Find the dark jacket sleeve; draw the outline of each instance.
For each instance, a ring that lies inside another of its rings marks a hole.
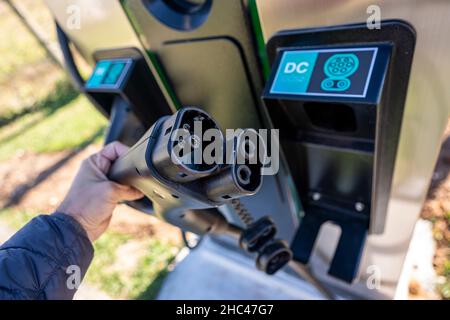
[[[32,220],[0,247],[0,299],[72,299],[76,291],[73,279],[79,274],[80,281],[84,276],[93,257],[93,248],[83,228],[70,216],[60,213],[38,216]]]

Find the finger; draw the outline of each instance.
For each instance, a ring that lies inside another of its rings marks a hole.
[[[109,160],[101,160],[101,157],[98,156],[98,154],[94,154],[84,160],[81,165],[79,170],[78,175],[86,176],[86,175],[93,179],[107,180],[106,174],[107,170],[102,170],[110,166]]]
[[[116,195],[117,202],[126,201],[131,201],[141,199],[144,195],[143,193],[133,187],[121,185],[114,182],[114,186]]]
[[[117,141],[115,141],[105,146],[99,153],[102,157],[104,157],[109,160],[112,161],[116,160],[118,157],[126,153],[129,149],[129,147]]]
[[[124,190],[121,194],[120,197],[120,201],[132,201],[140,199],[144,197],[144,194],[141,192],[131,187],[128,187],[128,190]]]
[[[112,161],[116,160],[120,156],[127,152],[129,148],[121,143],[116,141],[109,144],[104,147],[104,148],[94,155],[94,160],[97,167],[105,174],[109,171]]]
[[[97,168],[100,169],[101,172],[105,174],[109,171],[111,165],[111,161],[107,158],[103,156],[99,153],[98,153],[94,155],[93,159]]]

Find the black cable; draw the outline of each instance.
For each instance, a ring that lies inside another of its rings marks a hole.
[[[328,291],[322,284],[312,273],[307,266],[300,263],[294,260],[290,260],[289,265],[290,269],[295,273],[315,287],[323,296],[326,299],[334,299],[333,294]],[[238,199],[232,199],[231,203],[235,211],[242,222],[247,227],[254,222],[254,220],[251,214],[247,209],[243,203]]]

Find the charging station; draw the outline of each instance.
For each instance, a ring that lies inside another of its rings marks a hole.
[[[430,30],[431,20],[436,19],[441,25],[450,27],[447,16],[450,6],[439,1],[428,1],[417,6],[401,1],[374,1],[384,10],[380,28],[369,28],[367,22],[367,2],[349,0],[345,5],[331,1],[293,0],[155,0],[92,1],[89,5],[102,12],[102,17],[89,16],[81,31],[64,28],[66,4],[88,5],[80,0],[46,0],[58,24],[59,38],[69,72],[80,89],[111,122],[105,141],[119,140],[132,146],[159,120],[187,107],[195,106],[209,114],[221,128],[279,128],[281,151],[280,170],[275,176],[266,176],[256,194],[240,199],[240,208],[226,202],[217,208],[228,223],[244,228],[239,216],[242,206],[258,220],[268,215],[278,230],[277,235],[289,243],[293,259],[304,271],[300,277],[287,268],[272,276],[254,272],[251,255],[242,251],[235,242],[222,235],[210,235],[177,266],[160,293],[160,298],[306,298],[323,297],[323,290],[333,293],[333,297],[393,298],[398,290],[403,264],[414,224],[427,190],[448,111],[447,93],[437,93],[439,103],[431,98],[432,83],[421,80],[426,77],[445,78],[450,71],[446,63],[428,69],[427,63],[448,53],[450,44],[442,32],[438,33],[439,41],[429,42],[435,36]],[[71,53],[73,44],[94,69],[89,79],[81,79]],[[370,264],[380,267],[383,286],[374,291],[365,287],[366,269]],[[149,196],[144,202],[132,204],[139,210],[152,215],[158,200]],[[211,285],[208,296],[197,284],[202,281]],[[206,222],[195,213],[190,221],[194,225]],[[192,273],[206,263],[209,272]],[[222,274],[228,274],[229,284],[223,289]],[[338,233],[328,228],[329,223],[340,229]],[[405,232],[396,232],[400,224]]]

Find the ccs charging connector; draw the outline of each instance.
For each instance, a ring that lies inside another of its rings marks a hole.
[[[242,130],[228,142],[220,141],[221,161],[209,163],[194,161],[196,152],[204,152],[206,147],[203,143],[203,135],[210,129],[219,130],[215,121],[205,112],[197,108],[187,107],[170,116],[164,117],[157,121],[129,151],[114,162],[109,173],[111,179],[120,183],[132,186],[141,191],[152,204],[154,212],[160,217],[185,231],[189,231],[199,234],[211,233],[233,235],[237,240],[241,238],[241,244],[246,243],[243,248],[248,251],[257,253],[257,267],[271,275],[282,267],[293,257],[286,243],[274,239],[276,228],[271,221],[269,225],[257,221],[242,233],[243,230],[228,223],[216,208],[245,196],[253,195],[259,190],[263,181],[261,171],[265,158],[261,159],[260,154],[265,154],[264,144],[257,132],[251,129]],[[231,152],[223,151],[231,144]],[[259,153],[256,148],[263,148]],[[181,153],[175,151],[183,148]],[[266,228],[261,230],[261,224]]]

